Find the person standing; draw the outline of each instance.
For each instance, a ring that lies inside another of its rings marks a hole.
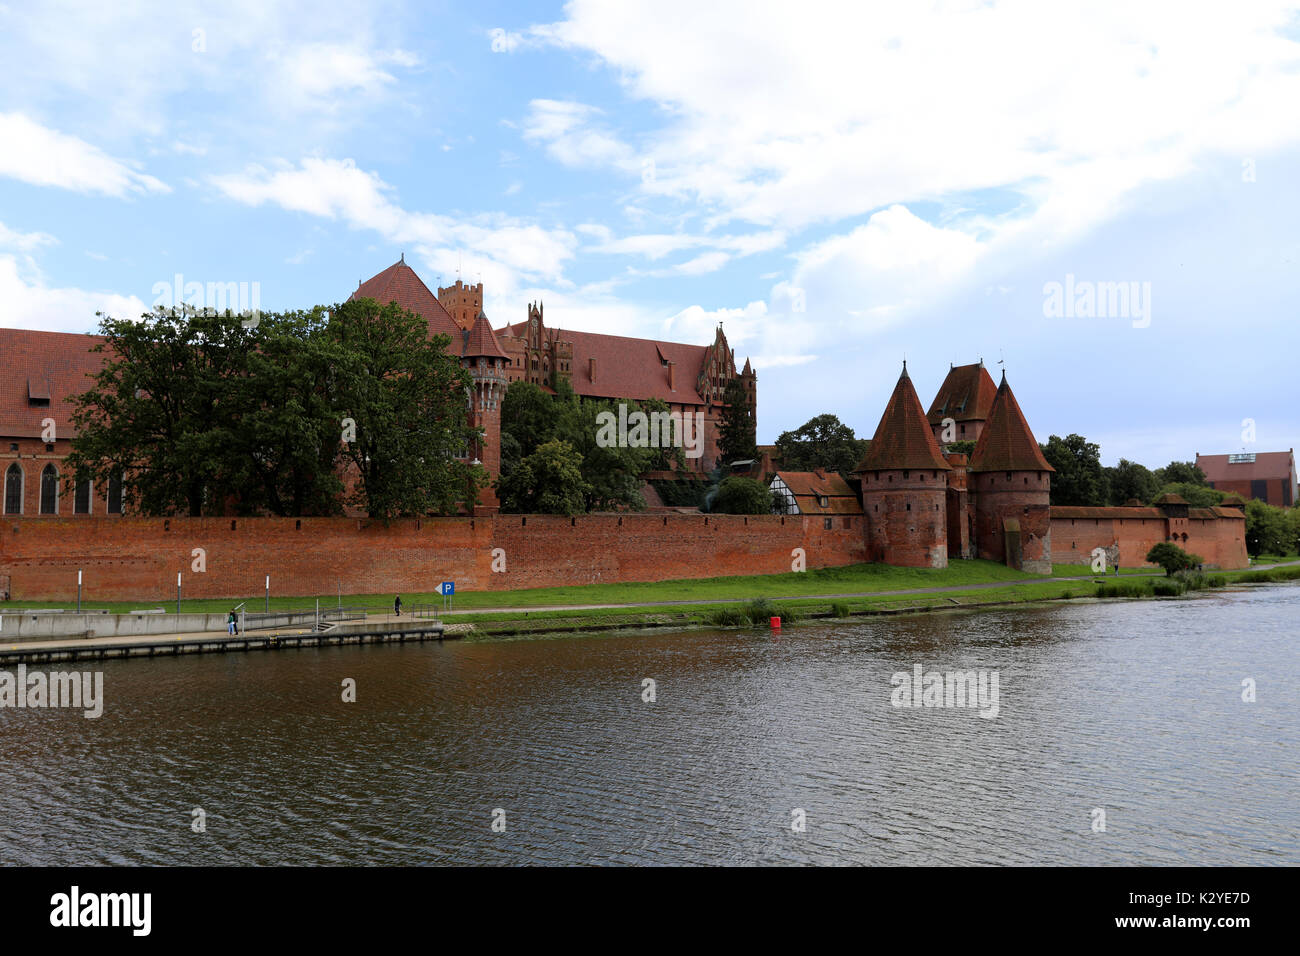
[[[394,610],[395,616],[400,616],[402,603],[401,600],[400,595],[395,597],[394,606]]]
[[[235,612],[233,610],[228,613],[228,635],[234,636],[237,632],[237,620]]]

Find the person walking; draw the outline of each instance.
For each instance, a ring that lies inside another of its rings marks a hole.
[[[228,613],[228,635],[234,636],[237,632],[237,620],[235,612],[233,610]]]
[[[394,606],[394,610],[395,616],[400,616],[402,603],[400,595],[395,597]]]

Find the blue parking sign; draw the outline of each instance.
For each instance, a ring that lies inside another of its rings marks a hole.
[[[445,596],[452,596],[455,592],[455,587],[454,582],[450,581],[441,582],[441,593]]]

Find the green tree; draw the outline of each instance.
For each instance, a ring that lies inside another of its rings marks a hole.
[[[469,374],[446,350],[448,339],[444,336],[429,337],[425,319],[392,303],[383,307],[371,299],[359,299],[332,306],[326,333],[335,357],[332,391],[335,405],[355,425],[355,439],[343,445],[343,455],[360,477],[351,501],[376,518],[455,512],[459,503],[472,508],[487,477],[482,468],[457,460],[482,434],[468,424],[466,396],[472,386]]]
[[[961,454],[969,456],[973,453],[974,448],[977,442],[973,440],[963,440],[961,441],[950,442],[943,446],[946,453],[953,454]]]
[[[1224,493],[1211,488],[1207,485],[1202,485],[1183,483],[1166,484],[1159,489],[1153,500],[1169,493],[1175,494],[1187,501],[1190,506],[1200,508],[1208,508],[1218,506],[1225,497]]]
[[[585,511],[588,487],[582,476],[582,455],[565,441],[553,440],[539,446],[529,455],[520,460],[509,475],[502,475],[495,486],[504,511],[516,513],[536,513],[572,516]]]
[[[1108,499],[1107,480],[1100,461],[1099,446],[1076,434],[1071,434],[1064,439],[1052,434],[1046,445],[1041,446],[1045,457],[1055,470],[1051,481],[1050,504],[1061,506],[1104,506]]]
[[[1159,493],[1159,485],[1154,474],[1143,465],[1121,458],[1116,466],[1104,469],[1109,491],[1109,503],[1114,506],[1122,506],[1132,498],[1144,504],[1151,502]]]
[[[719,464],[726,465],[736,461],[754,459],[758,457],[756,442],[756,423],[754,411],[749,404],[745,387],[739,378],[732,378],[724,386],[723,397],[724,408],[719,422],[718,433]]]
[[[1158,483],[1162,486],[1170,484],[1180,484],[1203,485],[1207,484],[1204,472],[1192,462],[1184,462],[1172,461],[1169,465],[1158,469],[1154,473]]]
[[[1169,542],[1160,542],[1153,546],[1147,554],[1145,560],[1163,568],[1168,577],[1178,571],[1191,569],[1201,563],[1203,559],[1197,555],[1187,553],[1177,546]]]
[[[1262,501],[1252,499],[1247,501],[1245,510],[1246,522],[1245,534],[1247,550],[1253,557],[1263,554],[1278,555],[1286,555],[1292,551],[1295,544],[1294,533],[1287,514],[1283,509],[1272,506]]]
[[[249,479],[237,502],[241,513],[269,512],[276,515],[327,515],[341,513],[343,485],[340,476],[342,417],[334,406],[331,385],[337,355],[325,332],[326,323],[319,309],[308,312],[262,315],[257,331],[257,345],[248,352],[244,377],[228,400],[234,406],[238,420],[227,454],[230,463],[246,470]]]
[[[851,428],[844,424],[833,414],[822,414],[811,419],[796,429],[784,432],[777,438],[776,447],[784,468],[794,471],[809,471],[820,469],[847,475],[863,457],[867,443],[856,438]]]
[[[250,476],[246,465],[236,455],[239,403],[234,400],[256,338],[232,313],[220,315],[187,307],[144,313],[137,321],[100,315],[99,331],[105,340],[93,350],[105,354],[104,363],[86,392],[77,397],[72,418],[77,432],[67,464],[74,481],[89,480],[105,486],[112,475],[123,475],[124,507],[148,515],[220,513],[227,497],[248,491]]]
[[[778,498],[763,482],[744,476],[732,475],[722,479],[711,502],[710,510],[715,513],[725,514],[754,515],[773,514]]]
[[[626,418],[631,423],[633,413],[640,410],[637,403],[627,400],[576,399],[565,403],[566,409],[562,431],[564,438],[581,455],[586,511],[622,509],[642,510],[645,506],[641,476],[648,471],[660,450],[646,446],[634,446],[629,442],[642,439],[633,435],[629,426],[628,443],[606,441],[610,429],[602,427],[602,421],[619,421],[619,405],[627,406]],[[645,440],[650,440],[647,428]]]
[[[501,405],[501,430],[503,437],[509,434],[519,448],[519,457],[530,455],[538,446],[554,439],[561,428],[565,405],[533,383],[520,380],[510,384]]]

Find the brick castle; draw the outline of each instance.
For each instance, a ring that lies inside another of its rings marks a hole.
[[[1152,543],[1172,540],[1216,567],[1245,567],[1244,515],[1240,507],[1196,508],[1171,495],[1149,507],[1051,508],[1049,466],[1005,377],[996,386],[982,363],[951,367],[928,412],[923,410],[905,364],[856,476],[862,511],[789,518],[601,515],[560,519],[498,515],[490,491],[474,519],[413,519],[383,533],[364,518],[252,519],[166,519],[122,517],[122,486],[63,488],[59,468],[71,448],[71,403],[103,360],[91,350],[101,337],[0,329],[0,363],[8,372],[0,387],[0,463],[5,479],[0,545],[0,596],[66,599],[71,570],[86,566],[100,596],[133,599],[154,593],[152,583],[185,568],[199,537],[253,577],[273,568],[308,594],[337,577],[383,590],[423,590],[423,576],[460,570],[468,586],[482,589],[788,571],[791,546],[805,548],[810,568],[868,561],[915,567],[945,567],[950,559],[985,558],[1033,573],[1049,574],[1053,563],[1089,563],[1096,548],[1127,565],[1141,565]],[[752,408],[757,402],[756,376],[748,360],[739,372],[720,326],[708,346],[548,329],[540,302],[528,305],[525,321],[494,331],[482,309],[483,285],[452,284],[434,295],[402,260],[360,285],[352,296],[397,303],[422,317],[473,377],[471,419],[485,434],[472,453],[494,477],[500,469],[500,405],[510,382],[525,380],[551,392],[562,379],[580,396],[665,401],[674,412],[703,412],[705,455],[690,465],[705,472],[717,457],[717,428],[726,381],[740,377]],[[487,573],[484,547],[507,541],[514,565],[510,576]],[[968,456],[949,450],[958,440],[976,443]],[[246,593],[244,583],[226,584],[229,594]],[[198,587],[217,587],[215,576]]]

